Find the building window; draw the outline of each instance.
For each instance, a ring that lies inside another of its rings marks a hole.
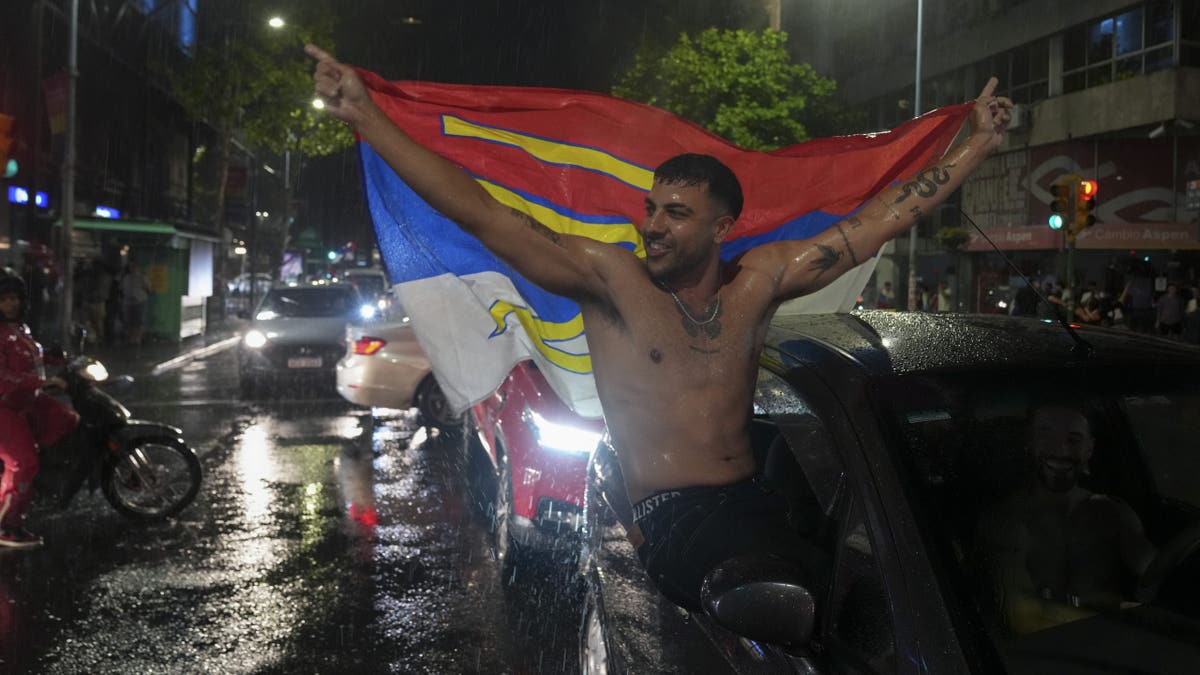
[[[1180,14],[1180,65],[1193,67],[1200,66],[1200,0],[1185,0],[1181,3]]]
[[[1064,62],[1063,93],[1069,93],[1171,67],[1175,64],[1173,15],[1174,3],[1170,0],[1154,0],[1118,14],[1101,18],[1068,30],[1064,36]],[[1193,5],[1198,0],[1189,0]]]

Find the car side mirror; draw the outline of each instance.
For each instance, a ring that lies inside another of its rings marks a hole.
[[[814,630],[816,611],[814,596],[804,585],[803,572],[795,565],[774,556],[748,555],[734,558],[718,565],[705,576],[701,591],[701,604],[706,614],[722,627],[740,636],[790,649],[804,648],[810,643]]]

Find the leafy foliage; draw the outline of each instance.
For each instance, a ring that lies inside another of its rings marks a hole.
[[[766,150],[801,142],[815,136],[847,133],[861,126],[860,120],[835,101],[836,82],[817,74],[810,64],[793,63],[786,49],[787,33],[772,31],[721,30],[710,28],[693,37],[686,32],[666,51],[649,43],[638,52],[634,65],[613,89],[614,95],[651,104],[687,118],[734,143],[747,148]]]
[[[275,152],[298,151],[311,156],[328,155],[351,144],[354,139],[343,125],[312,109],[311,62],[301,53],[304,42],[317,42],[332,47],[332,14],[319,3],[301,3],[290,8],[296,15],[283,30],[273,31],[263,24],[229,23],[214,38],[198,43],[191,59],[170,73],[174,93],[193,116],[207,122],[222,133],[236,132],[252,145]]]

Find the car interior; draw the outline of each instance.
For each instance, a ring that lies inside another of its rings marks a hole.
[[[1175,385],[1151,374],[1072,378],[1056,373],[972,373],[969,377],[927,376],[906,378],[878,392],[880,399],[898,402],[892,409],[892,427],[905,441],[900,464],[906,468],[916,493],[912,502],[934,535],[930,543],[948,562],[958,593],[976,608],[994,640],[1003,645],[1018,638],[998,599],[1005,592],[990,575],[989,562],[977,545],[989,511],[1031,483],[1033,467],[1026,435],[1030,411],[1036,401],[1055,395],[1070,397],[1087,417],[1093,440],[1093,452],[1077,484],[1095,495],[1105,495],[1127,505],[1139,517],[1147,538],[1159,548],[1200,520],[1196,467],[1200,461],[1194,440],[1194,416],[1190,422],[1178,410],[1180,400],[1195,407],[1195,394],[1179,396],[1170,393]],[[1162,590],[1153,605],[1179,608],[1178,597],[1197,598],[1195,574],[1170,574],[1173,592]],[[1137,575],[1129,571],[1122,581],[1123,608],[1137,606]],[[1200,556],[1184,554],[1179,564],[1196,572]],[[1196,617],[1195,603],[1186,611]]]

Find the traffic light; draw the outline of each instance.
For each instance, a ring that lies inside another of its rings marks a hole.
[[[1077,184],[1077,197],[1075,207],[1074,230],[1079,231],[1091,226],[1097,221],[1093,212],[1096,206],[1097,182],[1089,180],[1080,180]]]
[[[8,161],[8,156],[13,140],[11,136],[11,131],[14,120],[12,116],[0,114],[0,168],[7,167]]]
[[[1050,186],[1051,199],[1050,206],[1051,214],[1048,220],[1049,227],[1054,230],[1061,230],[1064,225],[1064,215],[1070,211],[1072,192],[1070,183],[1060,179]]]

